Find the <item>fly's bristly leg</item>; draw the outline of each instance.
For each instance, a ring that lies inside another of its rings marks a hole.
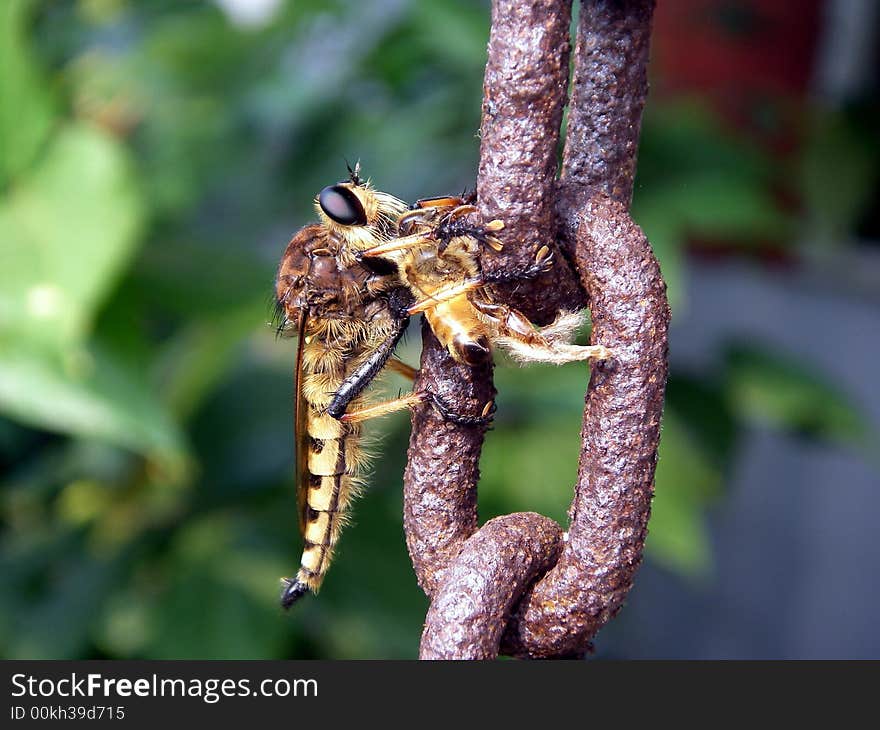
[[[415,391],[401,397],[373,404],[344,413],[339,420],[345,423],[360,423],[364,421],[385,416],[402,410],[411,409],[421,404],[429,402],[443,418],[457,425],[472,427],[487,427],[491,424],[496,408],[494,400],[487,402],[479,415],[460,414],[443,398],[438,394],[427,391]]]
[[[476,212],[476,208],[471,205],[461,205],[445,214],[437,225],[433,233],[433,237],[438,243],[438,252],[441,256],[453,239],[460,238],[468,238],[487,246],[498,252],[503,249],[503,244],[494,234],[504,229],[504,223],[497,219],[484,224],[473,224],[466,217]]]
[[[282,578],[282,589],[280,601],[282,609],[288,609],[309,591],[309,587],[295,578]]]
[[[429,392],[425,392],[425,397],[430,400],[431,404],[444,419],[458,425],[469,427],[481,427],[486,428],[490,426],[497,408],[494,400],[487,402],[484,406],[482,412],[478,415],[470,415],[457,413],[448,403],[445,399],[438,394]]]
[[[355,424],[371,419],[385,416],[403,410],[410,409],[424,402],[426,396],[420,392],[413,392],[404,396],[390,400],[379,402],[343,413],[338,419],[344,423]]]
[[[391,370],[412,382],[416,379],[419,371],[415,368],[400,360],[395,357],[391,357],[387,362],[386,367]]]
[[[371,353],[369,357],[340,384],[324,411],[333,418],[340,419],[353,399],[357,397],[370,383],[383,368],[391,357],[396,346],[403,336],[409,321],[408,316],[395,321],[394,326],[386,339]]]
[[[355,256],[358,259],[380,257],[417,247],[431,242],[432,239],[428,233],[420,232],[391,239],[356,253]]]
[[[487,284],[499,284],[512,283],[517,281],[535,279],[551,270],[554,262],[553,253],[547,246],[542,246],[536,254],[533,264],[525,268],[514,270],[505,270],[494,272],[485,272],[481,275]]]

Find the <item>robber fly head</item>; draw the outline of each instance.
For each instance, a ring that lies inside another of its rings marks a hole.
[[[377,240],[383,240],[389,237],[395,229],[398,217],[407,209],[406,204],[393,196],[375,190],[368,180],[360,180],[358,164],[351,173],[349,180],[339,182],[320,191],[315,200],[315,207],[321,223],[330,231],[344,240],[353,250],[363,250],[375,244]]]

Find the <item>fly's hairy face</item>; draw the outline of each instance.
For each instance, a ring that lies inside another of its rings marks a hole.
[[[324,188],[315,198],[315,208],[321,224],[329,234],[340,238],[351,253],[365,250],[394,235],[399,217],[407,210],[407,204],[391,195],[375,190],[369,182],[357,180],[339,183]]]

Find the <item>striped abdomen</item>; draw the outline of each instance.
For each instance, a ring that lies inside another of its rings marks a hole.
[[[328,415],[321,413],[310,403],[307,416],[306,469],[305,482],[298,487],[302,494],[301,523],[304,545],[298,579],[307,585],[312,592],[317,592],[329,565],[341,528],[345,523],[351,501],[359,489],[357,473],[361,458],[359,426],[340,422]]]
[[[304,544],[300,567],[295,580],[288,582],[281,602],[288,606],[307,590],[317,594],[331,561],[334,547],[347,518],[351,502],[360,490],[359,472],[365,458],[360,442],[360,425],[341,422],[324,412],[327,406],[347,375],[356,365],[365,348],[352,348],[351,343],[359,338],[333,338],[331,345],[324,337],[314,336],[303,342],[303,357],[298,388],[298,410],[302,410],[297,427],[297,455],[299,522]],[[351,402],[349,409],[357,408],[363,401],[360,397]]]

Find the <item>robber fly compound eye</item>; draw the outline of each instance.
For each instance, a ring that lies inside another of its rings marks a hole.
[[[319,195],[318,202],[323,212],[332,220],[341,225],[352,226],[367,226],[367,218],[362,204],[355,193],[349,188],[339,185],[325,187]]]

